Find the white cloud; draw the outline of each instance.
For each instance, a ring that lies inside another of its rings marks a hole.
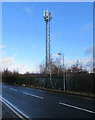
[[[79,58],[73,59],[69,59],[65,57],[64,56],[64,60],[65,66],[70,67],[73,65],[75,65],[77,62],[78,60],[78,63],[84,65],[82,66],[87,66],[93,64],[93,58],[83,58],[77,59]],[[61,61],[61,65],[63,63],[63,59],[61,55],[61,57],[59,57],[58,53],[55,53],[54,55],[53,53],[51,57],[56,61],[56,59],[59,59]],[[88,49],[88,51],[89,53],[92,49],[92,47]]]
[[[93,34],[93,23],[89,23],[87,24],[83,24],[85,25],[81,26],[80,31],[81,36],[84,38],[86,34],[87,35],[91,29]]]
[[[32,15],[34,11],[37,6],[33,4],[31,7],[28,6],[24,8],[24,12],[26,12],[30,17]]]
[[[7,68],[11,66],[15,63],[15,59],[12,57],[7,57],[9,58],[4,58],[0,59],[0,68],[2,69]]]
[[[0,70],[6,69],[7,68],[12,71],[16,70],[17,71],[20,73],[23,73],[21,74],[28,72],[32,73],[33,72],[39,72],[39,65],[32,65],[34,64],[30,65],[27,65],[22,63],[18,63],[18,61],[13,57],[10,57],[6,58],[0,59]],[[79,59],[79,63],[78,61],[79,65],[82,65],[82,67],[88,69],[90,72],[92,69],[93,63],[93,59],[89,58],[83,58]],[[76,64],[78,59],[74,59],[70,60],[66,58],[65,57],[64,63],[66,67],[67,68],[71,67],[71,66]],[[60,59],[61,61],[61,65],[63,61],[62,60],[62,59]],[[60,62],[59,63],[60,65]]]
[[[38,72],[38,71],[35,66],[34,68],[34,65],[32,66],[24,64],[17,63],[19,62],[13,57],[6,57],[8,58],[4,58],[0,59],[0,71],[1,71],[7,68],[12,71],[17,70],[15,71],[19,71],[17,72],[24,74],[22,73],[31,72],[29,73],[34,72]]]
[[[93,55],[93,47],[88,47],[90,48],[86,48],[84,54],[85,55]]]
[[[66,59],[64,60],[65,66],[70,67],[73,65],[75,65],[77,61],[77,59],[71,60]]]
[[[0,59],[4,53],[4,52],[3,48],[7,48],[5,47],[7,46],[0,44]]]
[[[22,64],[20,65],[16,65],[14,66],[14,70],[17,70],[18,72],[23,74],[27,72],[33,73],[38,72],[38,71],[35,66],[35,69],[33,65],[32,66],[28,65],[24,65]],[[13,71],[13,68],[12,69]]]
[[[0,44],[0,49],[5,48],[7,46],[1,45]]]
[[[93,24],[91,23],[87,23],[89,24],[84,24],[81,28],[81,32],[86,32],[93,28]]]
[[[32,9],[28,7],[25,7],[24,11],[30,15],[32,14]]]
[[[71,60],[65,57],[64,62],[64,64],[66,68],[70,68],[72,66],[77,64],[77,62],[79,66],[81,66],[91,72],[92,71],[93,63],[93,59],[91,58],[86,58],[76,59],[78,58],[74,59],[71,59]],[[58,63],[55,64],[59,65],[62,65],[63,64],[63,60],[61,56],[60,58],[58,54],[53,54],[52,57],[56,59],[53,60],[57,61],[56,60],[58,57],[59,61]]]
[[[77,59],[71,60],[65,59],[65,65],[67,68],[73,66],[71,65],[76,65],[78,60],[78,65],[81,66],[91,72],[92,70],[93,63],[93,59],[91,58],[80,58],[82,59]]]

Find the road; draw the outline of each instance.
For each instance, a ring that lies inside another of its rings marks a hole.
[[[6,105],[2,103],[2,117],[0,117],[4,119],[9,118],[19,118],[14,112],[9,109]]]
[[[2,87],[2,95],[0,98],[2,97],[2,99],[1,99],[3,103],[4,104],[13,112],[19,117],[22,118],[32,118],[30,119],[37,118],[88,118],[93,119],[93,118],[95,115],[95,109],[94,107],[95,103],[95,99],[90,98],[86,98],[77,96],[64,94],[60,93],[55,93],[53,92],[36,89],[23,87],[19,86],[8,85],[6,84],[2,84],[0,87]]]

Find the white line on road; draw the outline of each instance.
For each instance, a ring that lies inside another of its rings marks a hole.
[[[28,94],[30,93],[23,92],[24,94],[32,96],[37,98],[44,99],[44,97],[39,96],[32,94]]]
[[[59,102],[59,104],[67,106],[73,108],[84,111],[91,113],[95,113],[94,111],[89,110],[82,108],[71,105],[65,103]]]
[[[0,99],[4,104],[16,114],[19,118],[24,118],[22,116],[11,107],[4,101]]]
[[[3,86],[1,87],[5,88],[7,87]]]
[[[17,111],[18,115],[20,113],[22,116],[21,117],[25,116],[24,117],[28,119],[28,120],[32,120],[30,118],[21,111],[15,106],[4,98],[0,96],[0,99],[7,104],[13,109],[15,110],[12,112]]]
[[[19,91],[17,90],[12,88],[8,88],[14,91]]]

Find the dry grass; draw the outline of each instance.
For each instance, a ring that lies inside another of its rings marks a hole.
[[[46,88],[38,87],[31,86],[31,88],[43,90],[54,92],[59,93],[67,94],[79,96],[83,97],[94,98],[95,100],[95,94],[91,93],[78,92],[67,90],[66,91],[53,89]]]

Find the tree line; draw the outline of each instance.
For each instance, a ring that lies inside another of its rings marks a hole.
[[[90,73],[85,70],[82,70],[78,68],[75,66],[73,66],[72,69],[66,69],[65,72],[66,86],[66,90],[76,91],[80,92],[95,93],[95,87],[94,89],[95,79],[95,75],[94,73]],[[52,88],[50,85],[49,79],[50,79],[49,73],[47,76],[44,72],[38,73],[28,73],[28,72],[24,74],[21,74],[16,71],[14,71],[12,72],[7,69],[5,69],[2,73],[2,82],[9,84],[19,85],[23,85],[24,84],[27,86],[39,87]],[[63,74],[61,69],[60,68],[59,73],[56,69],[57,69],[55,66],[55,71],[53,68],[52,79],[52,81],[55,85],[55,81],[58,80],[56,83],[55,88],[56,89],[62,89],[63,81]]]

